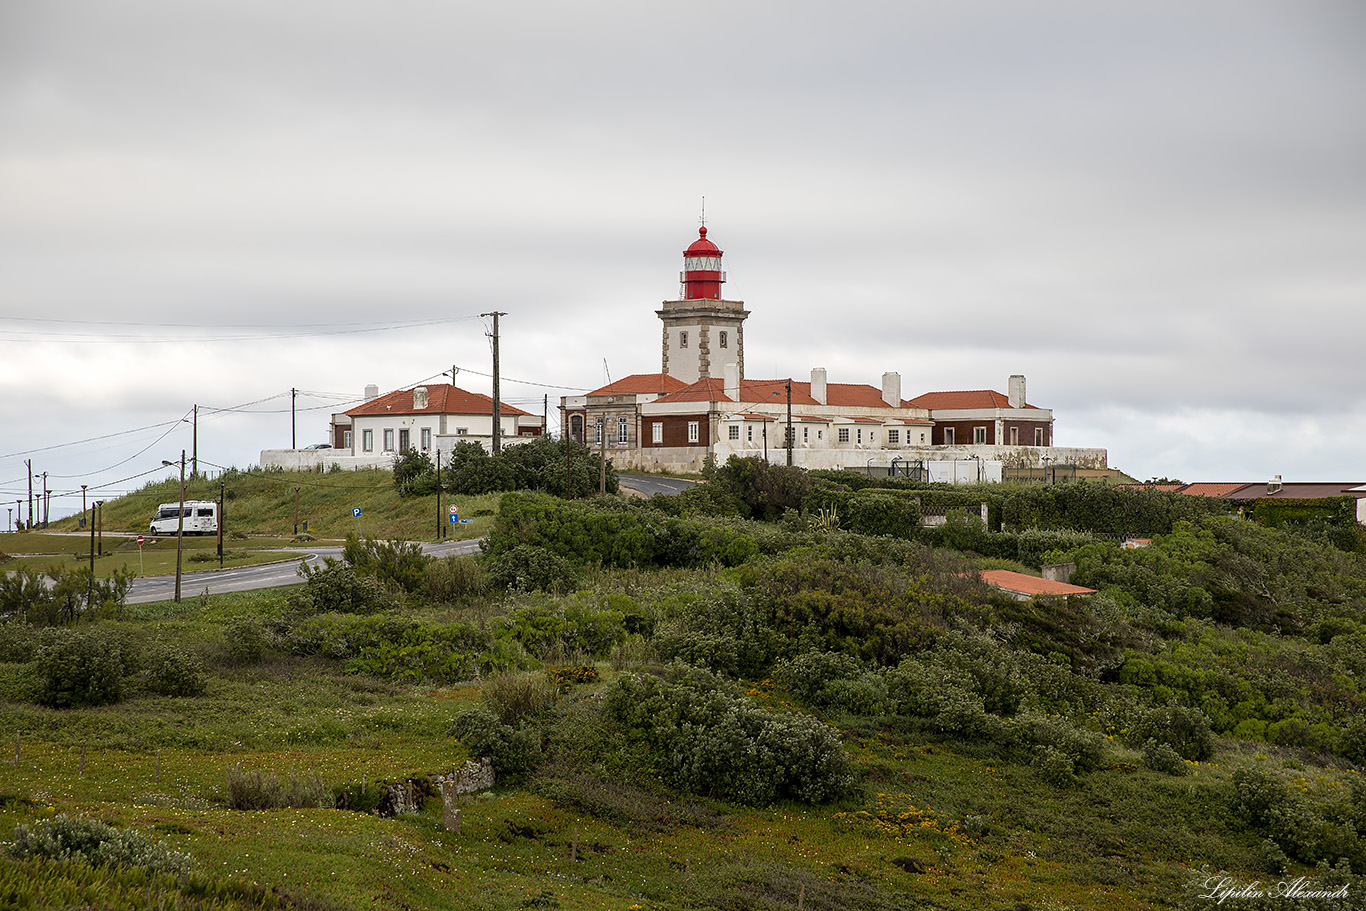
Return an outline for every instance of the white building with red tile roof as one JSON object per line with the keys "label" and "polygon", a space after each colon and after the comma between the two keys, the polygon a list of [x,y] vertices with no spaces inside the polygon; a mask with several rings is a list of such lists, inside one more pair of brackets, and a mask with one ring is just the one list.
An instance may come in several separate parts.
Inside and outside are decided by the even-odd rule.
{"label": "white building with red tile roof", "polygon": [[656,313],[662,323],[661,372],[634,375],[580,396],[561,399],[562,433],[605,452],[618,467],[697,472],[709,457],[722,464],[730,455],[756,456],[807,468],[852,468],[927,475],[933,462],[974,461],[974,472],[949,472],[946,477],[1001,480],[1003,466],[1037,468],[1063,463],[1104,470],[1105,449],[1053,449],[1053,413],[1025,402],[1023,376],[1011,376],[1007,395],[990,391],[928,393],[911,400],[902,399],[900,373],[883,372],[880,385],[829,382],[825,368],[812,368],[809,379],[751,379],[744,376],[743,323],[749,314],[742,302],[722,300],[721,252],[701,229],[699,239],[686,250],[679,301],[667,301]]}

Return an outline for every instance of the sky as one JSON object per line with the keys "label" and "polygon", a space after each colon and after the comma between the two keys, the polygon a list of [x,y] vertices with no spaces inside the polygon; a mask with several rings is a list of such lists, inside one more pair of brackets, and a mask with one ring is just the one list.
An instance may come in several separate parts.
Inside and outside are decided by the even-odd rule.
{"label": "sky", "polygon": [[696,236],[704,197],[708,236],[725,251],[726,298],[746,301],[746,376],[804,378],[818,365],[836,382],[879,384],[883,371],[900,372],[903,393],[1005,387],[1009,374],[1026,374],[1030,403],[1054,410],[1056,445],[1107,448],[1110,464],[1140,479],[1366,481],[1366,14],[1358,0],[815,2],[462,2],[450,0],[5,0],[0,13],[0,528],[7,528],[4,501],[26,498],[28,471],[47,472],[54,516],[80,510],[80,484],[106,499],[173,473],[160,464],[197,447],[202,470],[257,465],[261,450],[325,441],[329,414],[354,405],[369,382],[387,392],[455,373],[458,386],[490,391],[489,311],[500,311],[502,397],[530,411],[633,373],[659,371],[659,302],[677,297],[682,251]]}

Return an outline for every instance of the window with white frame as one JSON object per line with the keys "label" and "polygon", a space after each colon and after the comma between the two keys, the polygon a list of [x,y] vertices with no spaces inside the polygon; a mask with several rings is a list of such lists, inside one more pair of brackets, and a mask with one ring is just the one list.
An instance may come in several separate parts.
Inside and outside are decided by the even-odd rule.
{"label": "window with white frame", "polygon": [[1044,429],[1041,427],[1035,427],[1035,446],[1041,446],[1045,445],[1044,440]]}
{"label": "window with white frame", "polygon": [[407,428],[403,428],[399,430],[399,451],[406,453],[410,447],[410,430]]}
{"label": "window with white frame", "polygon": [[888,429],[887,434],[887,441],[889,445],[899,445],[900,441],[900,433],[899,429]]}
{"label": "window with white frame", "polygon": [[681,331],[679,335],[679,344],[680,348],[688,348],[688,331]]}
{"label": "window with white frame", "polygon": [[424,451],[430,451],[431,447],[431,428],[421,428],[421,449]]}
{"label": "window with white frame", "polygon": [[1009,444],[1013,446],[1019,445],[1018,435],[1019,437],[1019,428],[1012,425],[1009,429]]}
{"label": "window with white frame", "polygon": [[727,331],[719,331],[719,347],[723,349],[728,348],[728,335]]}
{"label": "window with white frame", "polygon": [[600,418],[596,418],[594,424],[595,431],[594,440],[595,443],[599,443],[603,442],[603,435],[604,431],[603,420]]}
{"label": "window with white frame", "polygon": [[856,437],[857,443],[861,445],[863,441],[863,437],[862,428],[857,428]]}
{"label": "window with white frame", "polygon": [[985,444],[987,440],[987,428],[980,426],[974,428],[974,444],[979,445]]}
{"label": "window with white frame", "polygon": [[747,435],[747,442],[753,442],[753,427],[748,425],[747,425],[746,429]]}
{"label": "window with white frame", "polygon": [[728,426],[728,439],[732,441],[738,441],[740,438],[740,425],[733,424]]}
{"label": "window with white frame", "polygon": [[700,439],[700,426],[698,421],[690,421],[687,426],[689,443],[697,443]]}
{"label": "window with white frame", "polygon": [[350,449],[353,447],[353,432],[349,430],[343,432],[343,448]]}
{"label": "window with white frame", "polygon": [[945,445],[953,445],[955,441],[953,436],[955,436],[953,427],[946,427],[944,430],[944,439],[943,441]]}
{"label": "window with white frame", "polygon": [[619,417],[617,423],[617,442],[624,443],[628,442],[629,436],[629,420],[625,417]]}
{"label": "window with white frame", "polygon": [[394,451],[394,429],[384,429],[383,434],[383,451],[390,452]]}
{"label": "window with white frame", "polygon": [[839,428],[838,430],[837,441],[841,443],[848,443],[850,440],[849,428]]}
{"label": "window with white frame", "polygon": [[809,428],[803,426],[802,430],[803,438],[803,443],[809,442]]}
{"label": "window with white frame", "polygon": [[362,450],[368,452],[373,450],[373,431],[369,429],[362,430]]}
{"label": "window with white frame", "polygon": [[456,436],[463,436],[468,435],[468,427],[457,427],[456,430]]}
{"label": "window with white frame", "polygon": [[654,422],[652,425],[652,442],[655,444],[661,444],[663,439],[663,422]]}

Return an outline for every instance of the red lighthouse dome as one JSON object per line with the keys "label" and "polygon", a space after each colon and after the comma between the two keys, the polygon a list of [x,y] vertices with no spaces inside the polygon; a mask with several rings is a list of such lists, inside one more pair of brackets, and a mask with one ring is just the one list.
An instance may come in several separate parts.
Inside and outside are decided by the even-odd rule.
{"label": "red lighthouse dome", "polygon": [[682,299],[689,300],[700,299],[721,300],[720,285],[726,281],[721,265],[722,251],[712,242],[706,238],[707,227],[699,227],[699,238],[684,251],[684,270],[680,277],[682,284]]}

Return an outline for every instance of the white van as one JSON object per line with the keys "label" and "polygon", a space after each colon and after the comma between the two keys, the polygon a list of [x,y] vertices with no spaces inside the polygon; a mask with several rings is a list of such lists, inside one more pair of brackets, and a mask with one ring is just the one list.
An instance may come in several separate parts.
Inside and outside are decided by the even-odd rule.
{"label": "white van", "polygon": [[[217,504],[211,501],[186,501],[184,505],[183,534],[188,535],[216,534],[218,530]],[[150,535],[177,535],[180,519],[180,505],[177,501],[160,505],[157,513],[150,520]]]}

